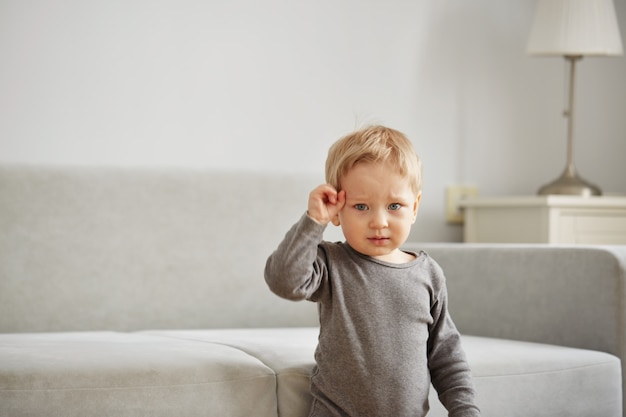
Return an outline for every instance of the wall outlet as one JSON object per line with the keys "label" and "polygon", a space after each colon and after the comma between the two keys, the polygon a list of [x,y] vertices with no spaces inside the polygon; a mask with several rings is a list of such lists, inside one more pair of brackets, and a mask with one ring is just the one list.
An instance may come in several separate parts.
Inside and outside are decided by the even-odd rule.
{"label": "wall outlet", "polygon": [[468,198],[478,196],[478,188],[475,186],[465,185],[447,186],[446,193],[446,222],[454,224],[464,224],[464,211],[460,204],[461,201]]}

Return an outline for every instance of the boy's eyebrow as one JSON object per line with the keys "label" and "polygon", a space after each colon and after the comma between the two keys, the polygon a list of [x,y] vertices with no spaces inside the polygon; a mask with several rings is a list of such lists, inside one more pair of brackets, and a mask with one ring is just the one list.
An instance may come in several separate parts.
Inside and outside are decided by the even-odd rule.
{"label": "boy's eyebrow", "polygon": [[348,195],[346,194],[345,200],[348,201],[364,201],[368,199],[368,197],[363,195]]}
{"label": "boy's eyebrow", "polygon": [[[347,200],[366,200],[371,197],[366,194],[352,194],[348,195],[347,192],[345,198]],[[390,200],[396,200],[398,201],[409,200],[412,198],[407,195],[403,194],[390,194],[392,195],[387,195],[386,198]]]}

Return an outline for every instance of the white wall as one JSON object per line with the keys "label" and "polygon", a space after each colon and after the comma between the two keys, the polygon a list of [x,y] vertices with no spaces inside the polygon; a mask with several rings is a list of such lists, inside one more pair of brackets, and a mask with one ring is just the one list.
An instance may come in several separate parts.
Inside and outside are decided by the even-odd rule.
{"label": "white wall", "polygon": [[[534,194],[539,186],[557,177],[565,165],[565,124],[561,114],[564,98],[564,64],[560,58],[530,58],[524,50],[536,0],[319,0],[313,1],[265,0],[0,0],[0,163],[31,163],[200,167],[318,173],[322,181],[326,150],[334,140],[361,124],[378,121],[408,133],[425,163],[425,183],[420,218],[412,236],[414,240],[460,241],[461,227],[446,225],[444,218],[444,192],[447,184],[475,183],[484,195]],[[581,174],[608,192],[626,192],[626,58],[585,58],[578,67],[576,137],[576,161]],[[626,30],[626,0],[615,0],[623,35]]]}

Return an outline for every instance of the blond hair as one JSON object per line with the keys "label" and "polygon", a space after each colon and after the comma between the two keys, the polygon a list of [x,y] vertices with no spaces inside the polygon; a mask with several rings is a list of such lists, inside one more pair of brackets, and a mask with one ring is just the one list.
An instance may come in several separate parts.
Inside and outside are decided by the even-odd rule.
{"label": "blond hair", "polygon": [[384,126],[377,125],[366,127],[351,133],[341,138],[330,147],[325,168],[326,182],[334,186],[337,190],[341,190],[341,178],[358,163],[389,163],[396,167],[401,175],[408,178],[413,192],[417,195],[421,192],[422,182],[422,174],[421,161],[408,138],[401,132]]}

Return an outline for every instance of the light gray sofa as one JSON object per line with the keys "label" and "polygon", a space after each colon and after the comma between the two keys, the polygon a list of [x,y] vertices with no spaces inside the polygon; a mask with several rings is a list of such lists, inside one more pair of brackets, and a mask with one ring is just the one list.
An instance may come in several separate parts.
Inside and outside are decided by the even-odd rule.
{"label": "light gray sofa", "polygon": [[[160,169],[0,166],[0,417],[39,416],[117,416],[306,417],[309,403],[308,384],[317,334],[316,305],[306,302],[294,303],[277,298],[266,288],[262,273],[265,260],[291,224],[303,213],[309,190],[321,180],[309,176]],[[524,245],[410,244],[406,248],[427,250],[447,271],[451,311],[460,330],[475,380],[479,405],[486,417],[544,416],[617,417],[622,415],[621,358],[625,358],[625,247],[573,247]],[[446,416],[433,391],[431,397],[432,417]],[[329,239],[338,238],[337,230],[329,229]]]}

